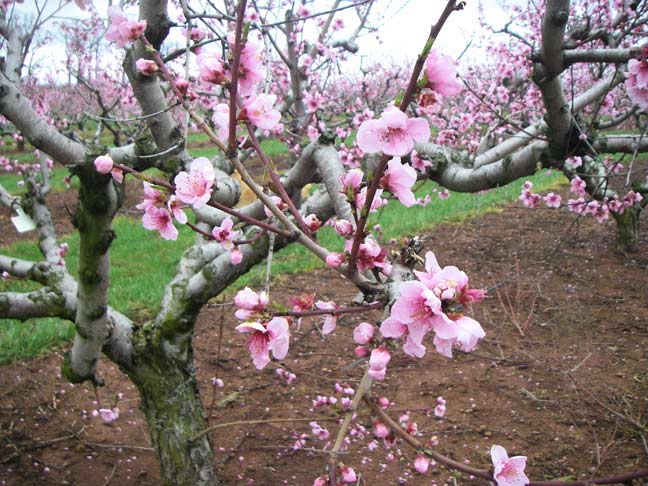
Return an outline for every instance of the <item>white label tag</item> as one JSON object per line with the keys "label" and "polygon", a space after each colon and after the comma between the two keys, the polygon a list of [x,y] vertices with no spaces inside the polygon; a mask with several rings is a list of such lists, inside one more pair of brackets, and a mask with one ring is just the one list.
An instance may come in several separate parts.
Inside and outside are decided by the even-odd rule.
{"label": "white label tag", "polygon": [[28,215],[20,208],[16,209],[17,216],[11,217],[11,220],[15,227],[18,232],[22,233],[30,231],[36,229],[36,225],[29,215]]}

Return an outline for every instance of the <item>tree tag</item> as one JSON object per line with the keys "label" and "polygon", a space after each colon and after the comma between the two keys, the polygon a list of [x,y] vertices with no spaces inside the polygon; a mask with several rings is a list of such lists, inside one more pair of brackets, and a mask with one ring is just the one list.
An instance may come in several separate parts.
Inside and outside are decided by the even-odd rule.
{"label": "tree tag", "polygon": [[15,227],[18,232],[21,233],[27,232],[36,229],[36,225],[29,215],[28,215],[20,208],[16,209],[17,216],[11,217],[11,220]]}

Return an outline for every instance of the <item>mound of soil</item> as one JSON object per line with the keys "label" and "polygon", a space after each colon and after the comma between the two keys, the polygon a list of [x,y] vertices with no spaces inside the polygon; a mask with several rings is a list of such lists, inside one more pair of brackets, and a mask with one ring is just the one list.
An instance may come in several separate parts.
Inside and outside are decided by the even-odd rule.
{"label": "mound of soil", "polygon": [[[648,266],[648,253],[624,256],[614,252],[614,226],[581,221],[576,227],[573,214],[552,210],[528,210],[514,206],[456,225],[443,225],[424,236],[426,248],[434,251],[442,265],[456,264],[469,275],[473,286],[489,288],[488,298],[475,308],[474,316],[488,333],[473,354],[457,353],[452,361],[435,353],[431,341],[422,360],[395,354],[388,366],[387,379],[374,385],[374,392],[394,401],[387,411],[396,419],[408,410],[423,441],[438,437],[437,451],[479,468],[489,468],[491,444],[502,444],[511,455],[528,455],[527,475],[533,479],[567,478],[584,479],[648,467],[648,352],[648,288],[645,277]],[[323,338],[309,318],[291,341],[288,357],[281,365],[298,377],[289,385],[277,376],[275,363],[260,372],[253,367],[229,305],[214,303],[203,310],[195,335],[196,366],[210,425],[221,424],[212,434],[224,484],[311,485],[329,460],[326,450],[335,437],[339,415],[334,406],[312,407],[316,395],[344,397],[334,389],[335,383],[356,387],[365,363],[354,360],[352,330],[361,318],[339,318],[336,333]],[[122,393],[119,419],[110,427],[90,415],[96,398],[91,385],[71,386],[60,377],[61,352],[4,367],[0,374],[0,485],[159,485],[159,470],[138,405],[138,393],[121,372],[104,359],[99,368],[108,385],[98,391],[102,406],[110,406],[116,393]],[[455,476],[439,464],[421,476],[410,466],[417,453],[400,443],[389,449],[368,450],[369,436],[354,435],[342,460],[360,475],[359,484],[486,484],[483,480]],[[277,277],[270,293],[281,302],[308,289],[317,289],[319,298],[343,304],[355,296],[354,288],[329,271]],[[307,422],[312,420],[331,431],[327,440],[315,439]],[[431,413],[440,395],[447,399],[447,412],[441,420]],[[359,410],[357,422],[369,430],[373,420],[366,408]],[[220,377],[226,385],[221,389],[212,386],[212,377]],[[293,446],[303,433],[309,436],[298,451]],[[644,248],[648,240],[644,235],[639,246]],[[271,422],[278,418],[299,420]]]}

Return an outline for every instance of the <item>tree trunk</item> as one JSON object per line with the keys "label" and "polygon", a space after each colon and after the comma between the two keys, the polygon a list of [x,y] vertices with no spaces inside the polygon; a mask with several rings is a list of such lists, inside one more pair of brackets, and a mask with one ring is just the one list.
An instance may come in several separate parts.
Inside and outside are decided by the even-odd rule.
{"label": "tree trunk", "polygon": [[612,213],[617,224],[617,250],[625,253],[637,251],[638,247],[639,233],[639,216],[641,210],[634,207],[628,207],[622,214]]}
{"label": "tree trunk", "polygon": [[165,486],[217,486],[219,482],[216,477],[214,456],[210,435],[206,434],[196,441],[190,439],[207,427],[193,367],[193,358],[191,354],[185,363],[170,358],[160,351],[147,349],[141,363],[131,375],[141,394],[141,407],[146,416],[150,436],[160,464],[162,481]]}

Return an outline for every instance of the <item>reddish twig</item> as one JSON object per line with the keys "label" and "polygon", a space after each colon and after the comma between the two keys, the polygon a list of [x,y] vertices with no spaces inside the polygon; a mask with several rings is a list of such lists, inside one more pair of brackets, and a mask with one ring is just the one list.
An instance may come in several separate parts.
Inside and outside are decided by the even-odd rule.
{"label": "reddish twig", "polygon": [[[362,398],[379,419],[386,425],[400,438],[409,445],[418,450],[431,457],[438,462],[452,469],[462,472],[490,481],[495,481],[491,471],[473,468],[462,463],[449,458],[431,449],[414,437],[409,434],[368,396],[366,395]],[[615,476],[574,481],[551,480],[543,481],[530,481],[527,486],[582,486],[605,485],[621,484],[639,478],[648,477],[648,469],[638,470],[639,471],[630,472]]]}
{"label": "reddish twig", "polygon": [[[407,87],[399,105],[399,109],[404,112],[412,101],[417,88],[417,83],[427,57],[433,44],[451,13],[457,9],[457,4],[456,0],[448,0],[445,8],[438,20],[431,28],[430,33],[421,54],[419,54]],[[361,242],[364,238],[364,231],[369,215],[371,206],[390,157],[383,154],[377,167],[372,176],[367,192],[365,204],[362,210],[353,242],[348,265],[348,271],[351,275],[356,272],[356,264],[357,256]]]}

